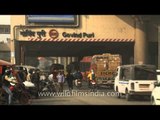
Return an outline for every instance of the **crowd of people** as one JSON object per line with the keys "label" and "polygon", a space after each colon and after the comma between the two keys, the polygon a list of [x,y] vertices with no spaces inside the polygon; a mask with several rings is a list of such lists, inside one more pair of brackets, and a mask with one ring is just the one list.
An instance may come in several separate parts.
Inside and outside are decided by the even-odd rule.
{"label": "crowd of people", "polygon": [[[74,71],[76,72],[71,73],[71,71],[67,71],[67,72],[65,75],[63,70],[53,70],[50,74],[46,75],[38,69],[32,69],[27,72],[27,71],[22,70],[14,71],[10,68],[7,68],[5,71],[4,75],[2,77],[2,87],[6,92],[8,95],[8,104],[11,104],[12,100],[12,93],[10,89],[9,90],[10,82],[12,81],[11,77],[12,79],[14,76],[17,81],[22,83],[26,81],[30,82],[34,84],[37,92],[36,93],[36,98],[38,98],[38,92],[39,92],[43,89],[40,89],[40,82],[46,80],[51,81],[51,82],[55,88],[55,91],[58,92],[63,92],[64,87],[64,83],[66,82],[70,91],[73,90],[73,86],[75,85],[75,86],[77,85],[77,81],[78,79],[82,81],[83,77],[82,73],[78,70]],[[94,79],[95,75],[93,70],[91,70],[87,77],[88,82],[88,86],[90,86],[90,81]]]}

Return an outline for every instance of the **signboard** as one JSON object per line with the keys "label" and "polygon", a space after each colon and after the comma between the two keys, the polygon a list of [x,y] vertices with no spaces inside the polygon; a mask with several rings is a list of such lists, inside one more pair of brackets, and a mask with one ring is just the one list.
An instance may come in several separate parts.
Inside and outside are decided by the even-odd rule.
{"label": "signboard", "polygon": [[35,39],[43,41],[51,41],[57,39],[74,38],[72,39],[87,38],[93,38],[95,37],[95,33],[93,32],[78,32],[80,33],[70,32],[71,33],[67,32],[59,32],[59,31],[55,29],[43,28],[45,29],[41,28],[27,28],[27,26],[24,30],[24,28],[22,29],[18,29],[18,35],[16,37],[17,40],[25,41],[29,41]]}
{"label": "signboard", "polygon": [[[58,37],[59,35],[58,31],[54,29],[46,30],[42,29],[36,30],[32,29],[34,30],[30,29],[24,29],[22,30],[19,31],[20,36],[19,34],[19,39],[20,39],[25,40],[30,38],[34,38],[43,39],[41,38],[45,39],[43,38],[49,38],[54,39]],[[23,36],[23,39],[22,38]]]}
{"label": "signboard", "polygon": [[47,24],[51,24],[59,26],[60,25],[77,25],[79,21],[78,19],[78,15],[27,15],[28,23],[38,23],[42,24],[40,23]]}

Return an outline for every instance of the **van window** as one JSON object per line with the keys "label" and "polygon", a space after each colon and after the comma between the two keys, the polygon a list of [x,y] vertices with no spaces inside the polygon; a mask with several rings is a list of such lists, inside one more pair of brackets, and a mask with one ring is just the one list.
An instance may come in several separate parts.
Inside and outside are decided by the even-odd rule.
{"label": "van window", "polygon": [[129,68],[122,68],[120,78],[122,80],[127,80],[131,79],[131,73]]}
{"label": "van window", "polygon": [[151,69],[147,69],[138,67],[135,67],[135,80],[156,80],[156,72],[155,71]]}

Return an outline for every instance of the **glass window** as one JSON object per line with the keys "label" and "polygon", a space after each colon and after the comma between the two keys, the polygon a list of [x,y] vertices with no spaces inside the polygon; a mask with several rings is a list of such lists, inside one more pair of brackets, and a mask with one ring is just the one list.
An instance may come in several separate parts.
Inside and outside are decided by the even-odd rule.
{"label": "glass window", "polygon": [[10,34],[10,25],[0,25],[0,34]]}
{"label": "glass window", "polygon": [[135,67],[135,80],[156,80],[156,72],[152,69],[139,67]]}
{"label": "glass window", "polygon": [[120,79],[124,80],[128,80],[131,79],[131,73],[129,68],[122,68],[121,73]]}

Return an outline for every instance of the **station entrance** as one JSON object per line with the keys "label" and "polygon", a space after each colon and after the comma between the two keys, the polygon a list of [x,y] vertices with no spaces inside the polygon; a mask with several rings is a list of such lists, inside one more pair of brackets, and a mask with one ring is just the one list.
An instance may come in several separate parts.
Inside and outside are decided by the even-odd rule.
{"label": "station entrance", "polygon": [[[37,58],[39,57],[58,58],[76,58],[73,60],[79,61],[85,56],[92,56],[96,54],[110,53],[113,54],[120,54],[122,57],[122,64],[130,64],[134,63],[134,42],[62,42],[44,41],[16,41],[15,44],[15,51],[16,64],[29,65],[35,66],[35,67],[39,64]],[[69,64],[72,60],[71,61],[67,61],[66,64]],[[58,61],[55,60],[55,62],[53,59],[53,63]],[[63,65],[65,63],[61,61]]]}

